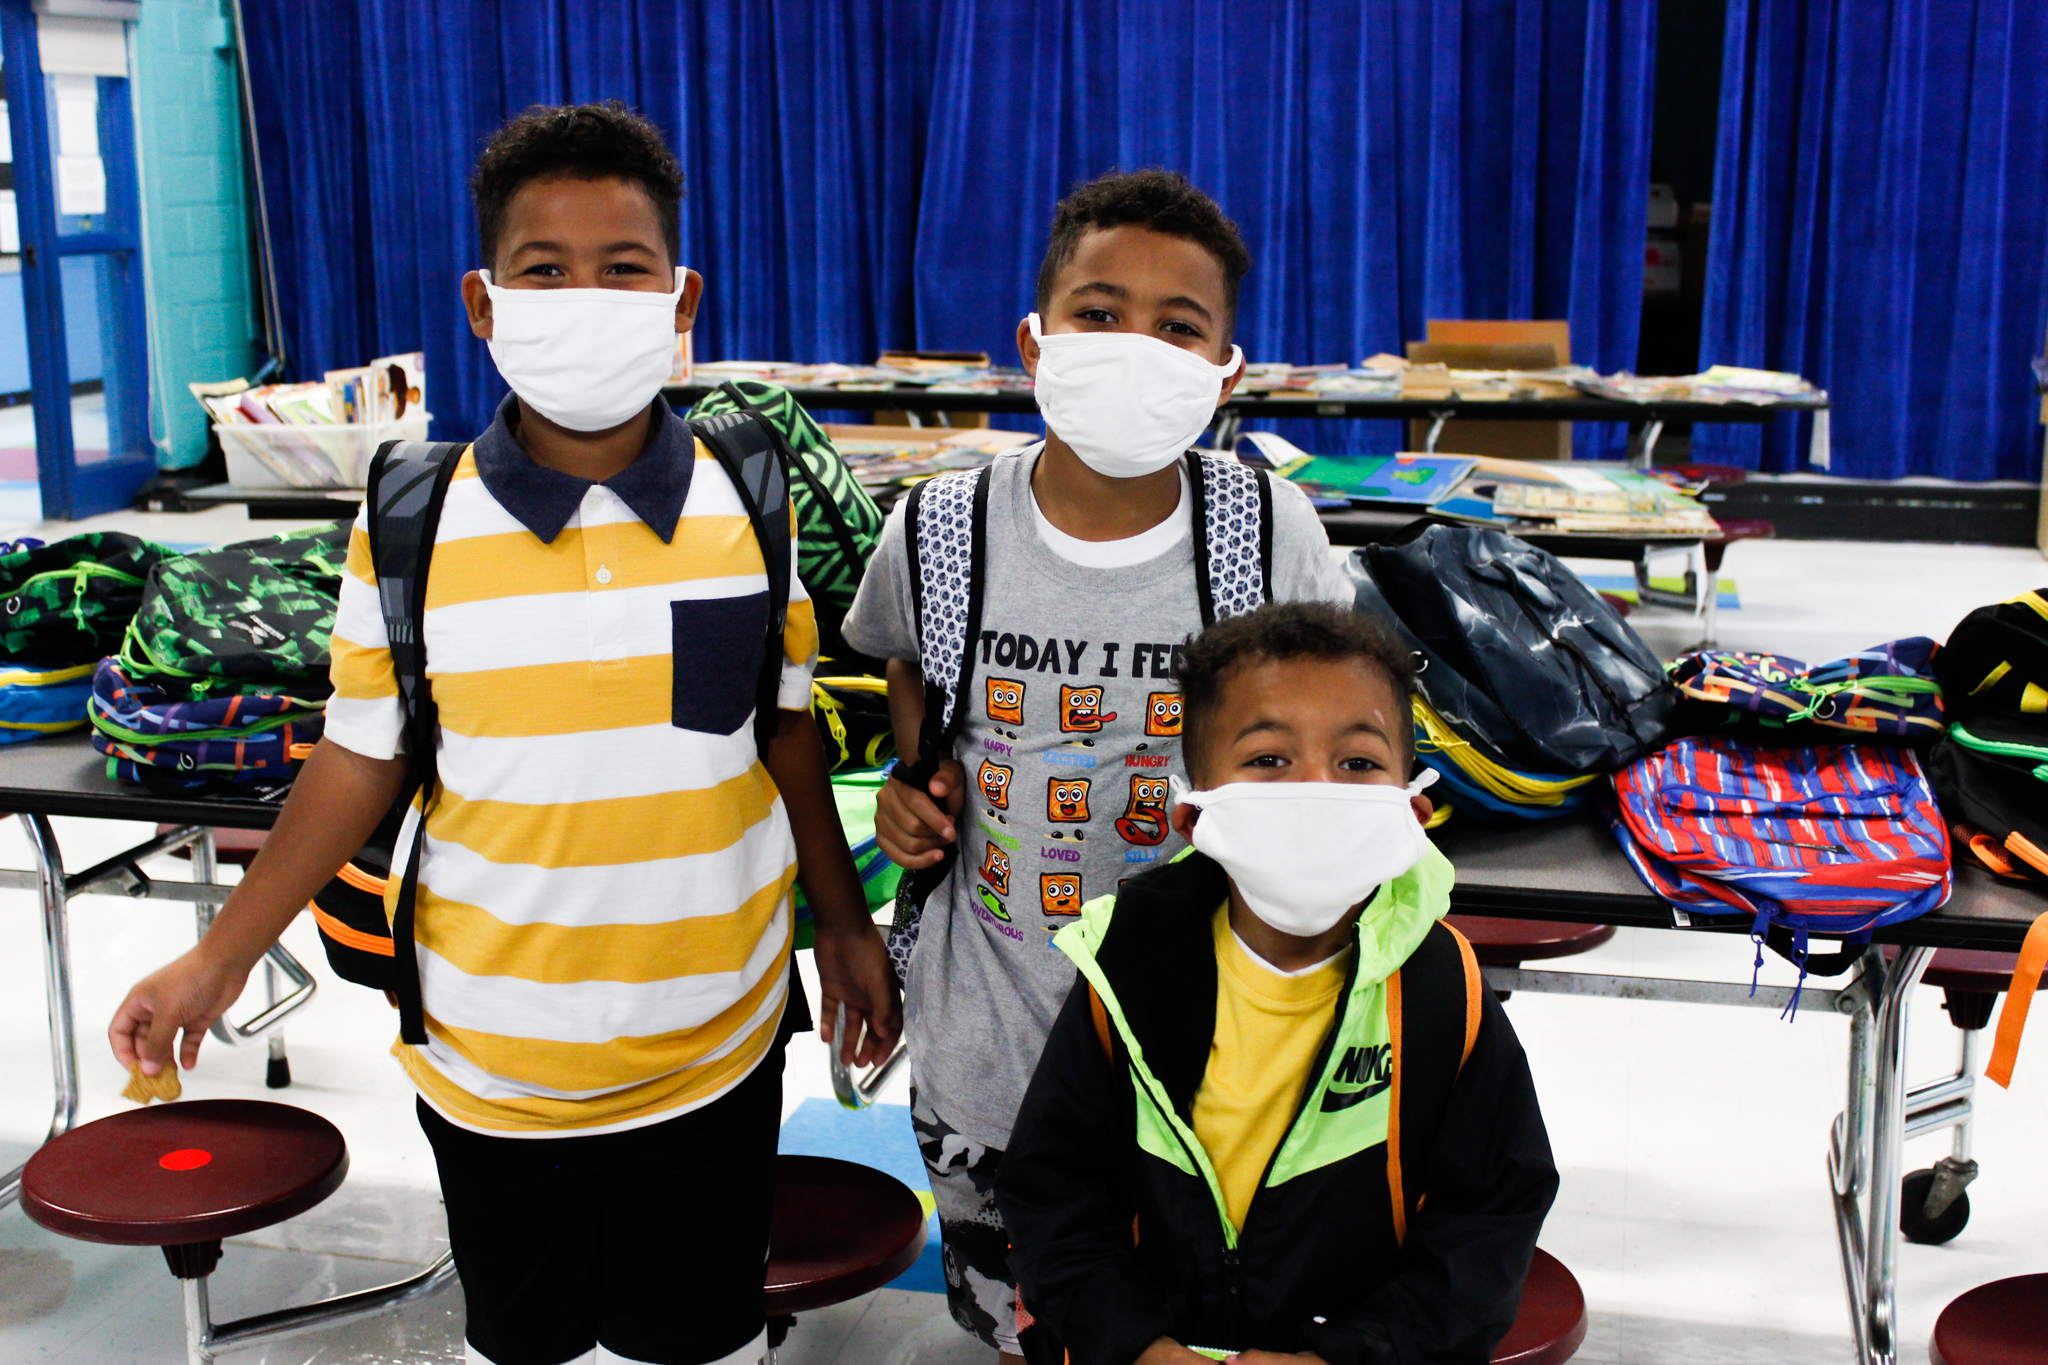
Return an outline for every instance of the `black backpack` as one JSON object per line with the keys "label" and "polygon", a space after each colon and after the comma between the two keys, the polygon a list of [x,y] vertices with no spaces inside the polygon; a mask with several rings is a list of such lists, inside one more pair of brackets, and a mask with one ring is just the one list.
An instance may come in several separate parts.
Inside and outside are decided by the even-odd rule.
{"label": "black backpack", "polygon": [[[427,676],[422,630],[427,579],[438,521],[450,480],[467,443],[392,441],[380,447],[370,466],[366,492],[370,548],[403,712],[409,761],[408,790],[365,848],[314,897],[313,909],[331,968],[344,979],[391,993],[401,1013],[401,1041],[418,1046],[426,1042],[414,940],[414,921],[423,833],[416,834],[401,867],[395,853],[403,814],[416,803],[424,816],[438,792],[435,764],[438,715]],[[769,585],[768,643],[757,685],[754,734],[763,752],[779,723],[777,706],[791,563],[788,478],[779,434],[743,399],[734,410],[690,423],[695,435],[710,448],[741,497],[763,556]],[[384,887],[391,876],[402,878],[391,921],[384,913]]]}
{"label": "black backpack", "polygon": [[1512,769],[1551,774],[1614,772],[1670,739],[1678,697],[1658,659],[1610,605],[1552,555],[1498,530],[1422,521],[1395,540],[1357,550],[1348,563],[1359,612],[1378,615],[1396,627],[1424,662],[1419,683],[1431,706],[1462,736],[1489,747]]}
{"label": "black backpack", "polygon": [[2048,587],[1973,611],[1956,627],[1945,647],[1934,658],[1932,669],[1941,686],[1950,729],[1929,756],[1928,769],[1947,819],[1971,827],[1957,840],[1998,873],[2048,883]]}

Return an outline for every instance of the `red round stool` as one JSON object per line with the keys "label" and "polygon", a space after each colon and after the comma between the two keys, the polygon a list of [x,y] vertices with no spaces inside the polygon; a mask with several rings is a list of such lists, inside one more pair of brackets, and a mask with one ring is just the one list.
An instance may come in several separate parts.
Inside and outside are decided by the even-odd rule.
{"label": "red round stool", "polygon": [[903,1183],[873,1168],[834,1158],[782,1154],[777,1159],[765,1301],[771,1350],[781,1345],[799,1313],[840,1303],[889,1283],[915,1263],[926,1243],[927,1219],[917,1196]]}
{"label": "red round stool", "polygon": [[[1954,1239],[1966,1226],[1971,1208],[1965,1189],[1980,1171],[1971,1154],[1972,1098],[1978,1068],[1977,1054],[1983,1030],[1990,1024],[1999,996],[2008,988],[2018,955],[1982,950],[1938,949],[1922,976],[1922,983],[1943,989],[1943,1007],[1960,1033],[1958,1062],[1954,1074],[1911,1089],[1906,1098],[1906,1122],[1938,1111],[1953,1130],[1952,1152],[1932,1166],[1908,1173],[1901,1184],[1900,1231],[1911,1242],[1939,1245]],[[1896,957],[1896,948],[1884,949],[1887,959]],[[1941,1121],[1922,1131],[1938,1131]]]}
{"label": "red round stool", "polygon": [[171,1271],[183,1284],[188,1362],[201,1365],[231,1346],[395,1305],[431,1291],[454,1275],[447,1253],[421,1274],[394,1284],[216,1326],[210,1320],[206,1281],[222,1258],[222,1239],[276,1224],[317,1205],[341,1185],[349,1165],[341,1132],[324,1118],[290,1106],[250,1100],[199,1100],[132,1110],[88,1123],[46,1143],[24,1167],[19,1202],[31,1219],[53,1232],[87,1241],[161,1248]]}
{"label": "red round stool", "polygon": [[1941,1312],[1928,1345],[1931,1365],[2048,1365],[2048,1273],[2001,1279],[1965,1292]]}
{"label": "red round stool", "polygon": [[[1587,952],[1609,941],[1615,933],[1614,926],[1572,924],[1498,917],[1451,914],[1445,921],[1464,935],[1472,947],[1479,965],[1517,968],[1525,961],[1564,957]],[[1509,999],[1512,991],[1496,991],[1497,999]]]}
{"label": "red round stool", "polygon": [[1492,1365],[1560,1365],[1573,1357],[1586,1336],[1587,1318],[1582,1290],[1572,1273],[1553,1257],[1539,1248],[1535,1251],[1515,1323],[1491,1355]]}

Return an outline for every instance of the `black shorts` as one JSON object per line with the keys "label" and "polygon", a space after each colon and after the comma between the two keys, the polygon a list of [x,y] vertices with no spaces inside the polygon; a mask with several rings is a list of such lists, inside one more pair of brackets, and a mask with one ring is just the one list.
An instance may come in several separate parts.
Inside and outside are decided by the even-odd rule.
{"label": "black shorts", "polygon": [[494,1365],[564,1365],[600,1345],[619,1356],[656,1365],[704,1365],[740,1350],[764,1331],[763,1297],[781,1097],[782,1048],[778,1044],[747,1079],[709,1106],[657,1124],[614,1134],[541,1138],[490,1137],[454,1126],[421,1101],[418,1117],[436,1155],[454,1259],[467,1303],[466,1341]]}

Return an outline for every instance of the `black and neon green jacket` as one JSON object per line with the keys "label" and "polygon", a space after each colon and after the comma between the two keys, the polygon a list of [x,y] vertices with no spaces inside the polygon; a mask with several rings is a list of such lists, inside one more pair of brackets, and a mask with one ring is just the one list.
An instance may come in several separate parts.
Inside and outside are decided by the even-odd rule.
{"label": "black and neon green jacket", "polygon": [[1004,1156],[997,1188],[1024,1305],[1063,1343],[1075,1365],[1128,1365],[1159,1336],[1215,1350],[1315,1351],[1332,1365],[1484,1361],[1513,1322],[1538,1231],[1558,1181],[1523,1051],[1460,936],[1442,923],[1453,875],[1435,850],[1415,870],[1381,888],[1362,916],[1345,988],[1294,1117],[1237,1232],[1229,1223],[1217,1179],[1193,1130],[1192,1111],[1214,1041],[1217,970],[1210,919],[1228,892],[1221,867],[1195,852],[1132,879],[1115,899],[1093,902],[1056,943],[1078,963],[1080,978],[1056,1021]]}

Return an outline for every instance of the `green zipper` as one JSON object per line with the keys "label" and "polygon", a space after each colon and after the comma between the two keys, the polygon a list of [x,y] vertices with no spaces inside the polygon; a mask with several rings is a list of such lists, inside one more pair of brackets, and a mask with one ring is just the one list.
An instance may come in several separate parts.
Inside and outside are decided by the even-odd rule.
{"label": "green zipper", "polygon": [[2040,780],[2048,782],[2048,747],[1988,740],[1973,735],[1959,722],[1950,726],[1950,735],[1959,743],[1975,751],[2025,759],[2035,760],[2037,764],[2031,775]]}

